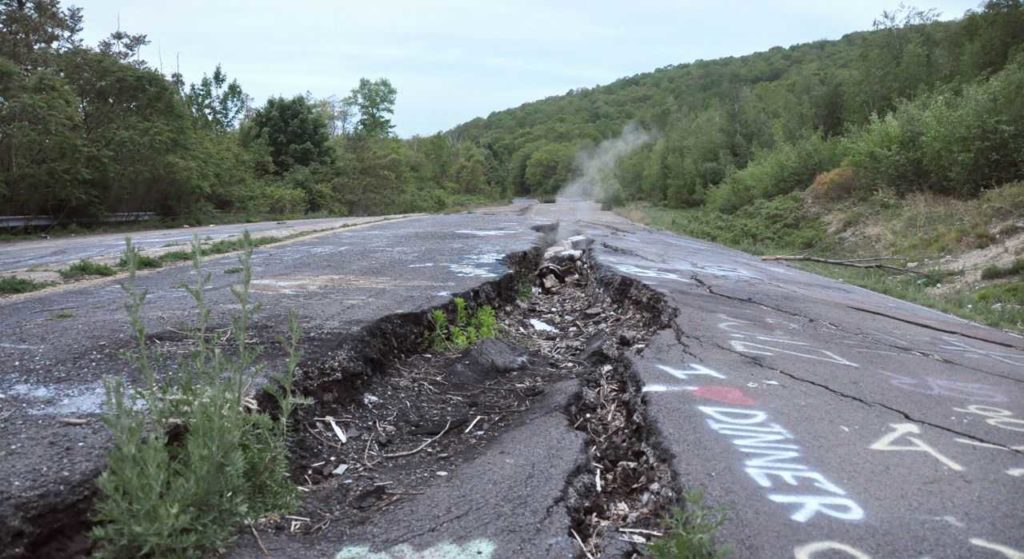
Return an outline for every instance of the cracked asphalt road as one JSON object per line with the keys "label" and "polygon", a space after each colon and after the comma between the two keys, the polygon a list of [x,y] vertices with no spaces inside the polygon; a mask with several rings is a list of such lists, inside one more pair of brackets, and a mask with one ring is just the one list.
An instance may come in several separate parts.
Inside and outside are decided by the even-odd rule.
{"label": "cracked asphalt road", "polygon": [[[560,220],[562,237],[579,232],[592,236],[598,263],[642,281],[664,294],[680,312],[671,329],[662,331],[632,360],[644,384],[648,410],[684,487],[704,489],[706,504],[728,512],[719,538],[733,547],[733,557],[859,558],[920,557],[1024,558],[1024,339],[723,247],[638,226],[587,204],[564,202],[448,216],[429,216],[343,231],[257,251],[255,290],[265,305],[260,324],[269,338],[281,332],[289,309],[300,311],[310,345],[328,347],[333,336],[388,313],[426,308],[502,272],[495,257],[539,242],[529,225]],[[0,516],[8,520],[37,501],[80,488],[101,466],[105,437],[96,422],[75,428],[55,420],[68,415],[93,417],[98,408],[97,383],[103,375],[125,371],[115,354],[128,343],[116,279],[0,301]],[[579,453],[578,441],[553,403],[494,445],[493,453],[454,472],[362,532],[311,544],[311,556],[367,557],[388,546],[410,558],[443,552],[483,557],[568,556],[575,552],[556,498]],[[189,278],[188,267],[174,267],[144,276],[152,294],[147,319],[153,331],[167,333],[187,318],[184,295],[170,288]],[[230,307],[223,270],[235,264],[231,256],[212,260],[212,297],[222,318]],[[52,315],[67,308],[75,317],[57,321]]]}
{"label": "cracked asphalt road", "polygon": [[26,270],[55,270],[83,259],[102,261],[117,261],[123,252],[125,236],[131,236],[135,245],[141,249],[151,253],[186,249],[197,234],[205,243],[240,237],[246,230],[255,237],[270,236],[283,237],[296,234],[330,230],[357,225],[376,222],[383,219],[374,217],[360,218],[327,218],[217,225],[202,227],[181,228],[63,237],[9,242],[0,244],[0,272],[5,273]]}
{"label": "cracked asphalt road", "polygon": [[738,557],[992,557],[1024,558],[1024,338],[708,243],[633,227],[604,214],[590,213],[580,205],[577,227],[597,239],[596,255],[599,262],[659,289],[680,312],[671,330],[662,331],[633,362],[643,381],[649,410],[685,487],[704,489],[709,507],[722,507],[729,517],[720,534]]}

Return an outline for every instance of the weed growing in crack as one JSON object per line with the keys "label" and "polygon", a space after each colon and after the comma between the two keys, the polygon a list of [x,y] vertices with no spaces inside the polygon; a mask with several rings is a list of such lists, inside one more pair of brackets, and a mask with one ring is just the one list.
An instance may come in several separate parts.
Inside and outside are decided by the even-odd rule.
{"label": "weed growing in crack", "polygon": [[530,281],[520,281],[517,288],[517,300],[522,301],[526,301],[530,300],[534,296],[532,284]]}
{"label": "weed growing in crack", "polygon": [[453,299],[455,307],[455,320],[450,321],[447,315],[441,309],[435,309],[431,314],[432,329],[430,333],[430,341],[434,351],[459,351],[483,339],[496,337],[498,328],[496,315],[493,308],[486,305],[478,307],[474,312],[468,310],[467,302],[463,298],[457,297]]}
{"label": "weed growing in crack", "polygon": [[87,259],[83,259],[58,272],[64,280],[70,280],[88,276],[97,276],[106,277],[115,275],[118,270],[108,265],[91,261]]}
{"label": "weed growing in crack", "polygon": [[10,276],[0,277],[0,294],[21,294],[43,289],[53,284],[50,282],[42,282],[20,277]]}
{"label": "weed growing in crack", "polygon": [[666,519],[666,532],[663,537],[648,545],[647,550],[649,556],[655,559],[717,559],[727,557],[731,551],[726,547],[721,547],[716,544],[715,537],[718,530],[725,521],[724,509],[710,509],[705,505],[702,492],[696,490],[686,493],[684,508],[675,509],[670,517]]}
{"label": "weed growing in crack", "polygon": [[107,410],[104,419],[114,438],[106,470],[97,481],[100,490],[91,537],[97,545],[96,557],[201,557],[223,549],[241,525],[258,517],[290,511],[297,503],[297,491],[288,478],[287,432],[289,414],[298,402],[291,384],[298,361],[300,332],[294,315],[290,321],[290,337],[285,343],[289,356],[285,372],[274,378],[268,391],[277,398],[277,419],[259,410],[248,394],[259,370],[256,361],[261,349],[248,341],[249,322],[257,306],[250,299],[252,245],[246,232],[244,249],[239,258],[241,280],[230,290],[240,310],[232,323],[229,336],[235,346],[221,349],[209,326],[210,310],[205,297],[211,274],[202,270],[202,252],[197,238],[193,242],[194,285],[185,286],[198,311],[189,337],[195,347],[188,358],[159,369],[170,373],[158,380],[155,374],[161,358],[148,344],[142,312],[147,293],[135,282],[141,256],[128,239],[125,253],[127,309],[135,343],[131,356],[141,375],[139,385],[130,389],[120,377],[106,380]]}
{"label": "weed growing in crack", "polygon": [[135,271],[142,269],[154,269],[163,267],[163,261],[159,258],[142,254],[140,250],[128,241],[126,250],[118,262],[118,266],[127,270],[133,267]]}

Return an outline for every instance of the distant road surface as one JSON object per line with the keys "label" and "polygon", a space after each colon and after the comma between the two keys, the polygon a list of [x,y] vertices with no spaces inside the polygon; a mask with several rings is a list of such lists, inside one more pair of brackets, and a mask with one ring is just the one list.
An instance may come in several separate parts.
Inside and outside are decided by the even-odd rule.
{"label": "distant road surface", "polygon": [[4,242],[0,244],[0,272],[10,272],[35,268],[55,268],[84,259],[100,259],[117,257],[124,249],[126,236],[130,236],[134,244],[143,250],[187,246],[197,234],[201,240],[216,241],[241,236],[245,230],[256,236],[285,236],[302,232],[336,229],[357,224],[379,221],[379,217],[358,217],[354,218],[333,218],[260,222],[126,232],[120,233],[98,234]]}

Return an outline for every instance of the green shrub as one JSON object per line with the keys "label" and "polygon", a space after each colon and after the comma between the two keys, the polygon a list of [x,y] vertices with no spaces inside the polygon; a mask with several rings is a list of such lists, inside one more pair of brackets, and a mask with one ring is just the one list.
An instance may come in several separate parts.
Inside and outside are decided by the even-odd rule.
{"label": "green shrub", "polygon": [[58,272],[64,280],[69,280],[87,276],[97,276],[108,277],[116,274],[118,272],[112,267],[105,264],[93,262],[87,259],[83,259]]}
{"label": "green shrub", "polygon": [[834,203],[851,197],[859,189],[854,170],[848,166],[841,166],[826,172],[821,173],[815,177],[813,182],[806,192],[810,200],[820,203]]}
{"label": "green shrub", "polygon": [[793,193],[768,200],[758,200],[732,214],[726,214],[705,208],[674,210],[658,208],[648,208],[644,210],[654,226],[705,239],[757,254],[796,252],[827,247],[826,226],[820,218],[807,214],[800,193]]}
{"label": "green shrub", "polygon": [[119,267],[127,269],[133,266],[135,270],[146,269],[154,269],[163,267],[163,262],[161,258],[142,254],[141,250],[129,243],[125,252],[121,257],[118,264]]}
{"label": "green shrub", "polygon": [[431,314],[431,324],[432,328],[429,336],[431,345],[436,351],[462,350],[482,339],[496,337],[498,328],[496,316],[492,307],[486,305],[479,307],[473,312],[469,312],[466,300],[457,296],[453,301],[455,308],[455,317],[450,322],[447,315],[440,309],[433,310]]}
{"label": "green shrub", "polygon": [[1017,275],[1024,274],[1024,259],[1016,259],[1013,263],[1006,267],[1002,267],[994,265],[986,267],[981,274],[981,279],[986,280],[998,279]]}
{"label": "green shrub", "polygon": [[964,197],[977,195],[985,188],[1021,179],[1024,174],[1024,110],[1018,93],[1024,89],[1024,55],[987,81],[968,85],[961,91],[947,89],[900,103],[893,112],[882,118],[873,118],[870,123],[852,135],[846,143],[850,163],[872,188],[891,187],[901,193],[927,191]]}
{"label": "green shrub", "polygon": [[162,261],[166,263],[171,262],[176,262],[190,260],[192,257],[191,253],[186,251],[173,251],[162,254],[159,258]]}
{"label": "green shrub", "polygon": [[823,139],[817,134],[796,143],[779,145],[771,150],[759,153],[745,168],[731,175],[722,183],[708,192],[707,205],[716,210],[731,213],[760,199],[768,199],[784,194],[805,190],[814,180],[817,175],[838,165],[840,161],[839,143]]}
{"label": "green shrub", "polygon": [[158,380],[155,371],[162,358],[149,347],[141,312],[147,293],[137,287],[138,252],[129,241],[125,256],[128,279],[124,286],[128,299],[127,308],[135,339],[134,361],[141,376],[137,386],[129,388],[121,377],[106,380],[107,410],[104,419],[113,436],[113,447],[108,456],[107,468],[97,482],[100,490],[91,536],[96,544],[96,557],[207,557],[224,548],[242,524],[271,513],[287,512],[297,504],[297,492],[289,480],[286,441],[290,412],[299,401],[292,392],[291,379],[298,362],[299,328],[292,316],[286,372],[274,378],[268,389],[277,399],[277,421],[256,408],[247,394],[259,371],[256,362],[260,349],[248,342],[248,326],[255,307],[250,299],[251,245],[240,255],[241,280],[230,289],[240,310],[231,325],[234,348],[221,348],[209,325],[210,311],[204,298],[210,277],[202,268],[198,239],[192,244],[196,284],[185,288],[196,303],[197,315],[190,338],[194,348],[190,356],[172,366],[160,367],[167,375]]}
{"label": "green shrub", "polygon": [[13,276],[0,277],[0,294],[17,294],[30,292],[43,289],[52,284],[49,282],[41,282],[25,278]]}

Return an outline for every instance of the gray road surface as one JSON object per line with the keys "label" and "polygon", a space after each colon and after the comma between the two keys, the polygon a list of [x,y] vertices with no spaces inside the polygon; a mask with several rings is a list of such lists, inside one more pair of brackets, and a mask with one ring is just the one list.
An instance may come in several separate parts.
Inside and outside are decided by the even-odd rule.
{"label": "gray road surface", "polygon": [[[559,219],[563,236],[578,231],[594,237],[598,262],[659,289],[680,312],[673,328],[661,332],[634,361],[645,387],[648,407],[683,485],[704,489],[708,506],[725,508],[729,517],[720,534],[738,557],[852,558],[1022,558],[1024,544],[1024,339],[712,244],[639,227],[586,204],[559,203],[460,215],[423,217],[343,231],[256,252],[255,288],[265,307],[260,324],[279,332],[289,310],[298,311],[312,341],[358,326],[386,313],[425,308],[502,272],[499,256],[539,242],[529,225]],[[101,400],[100,378],[126,370],[116,354],[129,344],[116,280],[0,302],[0,404],[8,415],[0,423],[0,516],[8,520],[42,495],[75,492],[100,468],[104,437],[96,422],[83,427],[61,426],[59,417],[94,415]],[[446,553],[473,557],[570,556],[564,516],[551,514],[567,470],[578,457],[578,440],[553,411],[507,434],[485,461],[456,472],[401,509],[393,531],[352,534],[348,541],[310,542],[309,556],[377,557],[359,551],[402,543],[409,557]],[[189,318],[184,295],[170,288],[190,277],[186,266],[145,275],[151,294],[147,320],[155,333],[166,333]],[[225,270],[235,262],[227,256],[210,264],[216,282],[210,292],[221,318],[229,308]],[[525,524],[497,510],[506,505],[522,511]],[[74,314],[67,320],[52,319],[62,309]],[[521,503],[531,493],[543,507]]]}
{"label": "gray road surface", "polygon": [[0,272],[10,272],[33,269],[56,269],[82,259],[105,260],[118,258],[124,249],[126,236],[131,236],[134,244],[144,251],[179,249],[188,246],[197,234],[202,241],[216,241],[239,237],[247,230],[254,236],[288,236],[296,233],[335,229],[363,223],[371,223],[381,218],[333,218],[260,222],[256,223],[216,225],[202,227],[180,228],[78,236],[5,242],[0,244]]}
{"label": "gray road surface", "polygon": [[662,331],[634,362],[644,382],[649,407],[684,485],[705,489],[708,506],[725,508],[729,518],[720,535],[740,557],[839,557],[1022,558],[1024,544],[1024,340],[1016,336],[715,245],[660,232],[645,231],[578,208],[581,229],[596,237],[598,261],[659,289],[680,312],[672,330]]}

